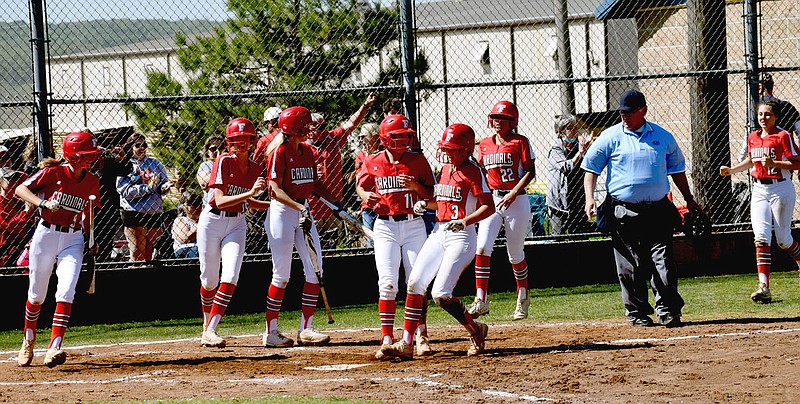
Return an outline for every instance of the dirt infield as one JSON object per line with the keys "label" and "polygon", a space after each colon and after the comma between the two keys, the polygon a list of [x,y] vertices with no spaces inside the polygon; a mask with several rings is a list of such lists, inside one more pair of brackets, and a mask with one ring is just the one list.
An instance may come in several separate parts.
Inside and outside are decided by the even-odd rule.
{"label": "dirt infield", "polygon": [[377,348],[377,330],[333,330],[333,344],[315,348],[264,349],[259,336],[229,337],[226,349],[200,348],[198,339],[152,343],[69,348],[67,364],[51,369],[41,365],[43,352],[37,350],[33,366],[19,369],[15,364],[16,353],[3,352],[0,364],[0,401],[12,402],[121,400],[259,397],[274,395],[361,398],[401,403],[420,402],[514,402],[531,401],[570,402],[710,402],[800,402],[800,318],[768,320],[750,319],[691,323],[681,328],[635,328],[621,322],[547,324],[537,323],[491,323],[485,353],[476,357],[466,357],[467,340],[461,327],[431,327],[434,356],[399,362],[379,362],[371,359]]}

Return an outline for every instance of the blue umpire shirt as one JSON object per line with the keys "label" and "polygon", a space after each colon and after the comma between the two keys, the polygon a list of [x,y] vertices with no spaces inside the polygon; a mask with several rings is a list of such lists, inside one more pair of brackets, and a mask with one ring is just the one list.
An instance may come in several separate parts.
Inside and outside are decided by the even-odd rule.
{"label": "blue umpire shirt", "polygon": [[684,156],[673,135],[659,125],[645,121],[638,133],[624,128],[621,123],[604,130],[589,148],[580,168],[598,175],[607,167],[606,187],[610,195],[619,200],[630,203],[651,202],[663,199],[670,190],[668,175],[684,172],[686,164]]}

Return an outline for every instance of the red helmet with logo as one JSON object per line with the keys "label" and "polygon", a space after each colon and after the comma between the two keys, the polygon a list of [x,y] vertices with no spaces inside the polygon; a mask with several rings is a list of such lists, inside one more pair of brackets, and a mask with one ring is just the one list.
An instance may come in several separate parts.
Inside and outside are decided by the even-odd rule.
{"label": "red helmet with logo", "polygon": [[88,132],[83,131],[79,132],[74,132],[69,134],[64,138],[62,146],[62,152],[65,159],[73,166],[81,168],[87,168],[100,157],[101,151],[97,146],[97,142],[93,135]]}
{"label": "red helmet with logo", "polygon": [[307,135],[309,131],[309,127],[312,122],[311,113],[307,108],[300,106],[293,106],[282,111],[278,119],[278,126],[284,134],[288,136],[299,135]]}
{"label": "red helmet with logo", "polygon": [[394,114],[386,117],[380,124],[379,133],[381,144],[388,149],[393,150],[407,148],[410,144],[415,131],[411,128],[410,123],[407,117],[401,114]]}
{"label": "red helmet with logo", "polygon": [[443,163],[447,163],[451,162],[442,153],[442,149],[448,149],[460,151],[466,158],[473,154],[476,136],[474,130],[468,125],[460,123],[454,123],[447,127],[444,132],[441,140],[437,143],[439,150],[437,153],[438,160]]}
{"label": "red helmet with logo", "polygon": [[226,142],[229,148],[232,145],[243,143],[249,139],[251,144],[252,144],[256,137],[256,132],[254,124],[248,118],[238,117],[240,118],[235,118],[228,123],[226,129]]}
{"label": "red helmet with logo", "polygon": [[512,121],[512,128],[516,130],[518,123],[519,113],[517,108],[514,103],[509,101],[503,100],[496,103],[493,107],[489,115],[488,127],[492,126],[491,119],[504,119]]}

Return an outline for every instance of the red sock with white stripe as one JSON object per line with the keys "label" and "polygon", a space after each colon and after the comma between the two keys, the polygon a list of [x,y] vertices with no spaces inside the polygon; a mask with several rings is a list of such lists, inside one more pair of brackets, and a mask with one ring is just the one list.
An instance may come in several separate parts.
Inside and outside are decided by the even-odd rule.
{"label": "red sock with white stripe", "polygon": [[205,329],[209,323],[210,315],[212,308],[214,297],[218,288],[207,290],[201,286],[200,291],[201,307],[203,315],[203,329]]}
{"label": "red sock with white stripe", "polygon": [[53,318],[51,337],[50,343],[48,348],[60,348],[63,337],[69,323],[71,313],[72,303],[62,302],[57,302]]}
{"label": "red sock with white stripe", "polygon": [[771,253],[770,246],[756,246],[756,262],[759,281],[769,287],[769,277],[771,269]]}
{"label": "red sock with white stripe", "polygon": [[379,299],[378,303],[381,329],[382,334],[381,343],[394,343],[393,330],[395,318],[396,306],[396,300],[391,300]]}
{"label": "red sock with white stripe", "polygon": [[785,250],[790,256],[793,260],[797,261],[800,260],[800,244],[797,240],[793,240],[792,244],[787,248]]}
{"label": "red sock with white stripe", "polygon": [[306,282],[304,284],[301,301],[301,330],[311,327],[314,314],[315,314],[317,304],[320,291],[320,285],[312,283]]}
{"label": "red sock with white stripe", "polygon": [[515,278],[517,287],[518,299],[526,299],[528,296],[528,268],[526,260],[523,259],[522,261],[516,264],[512,264],[512,268]]}
{"label": "red sock with white stripe", "polygon": [[403,339],[407,344],[412,344],[414,335],[421,319],[423,308],[424,295],[412,294],[408,294],[406,300],[404,315],[404,326]]}
{"label": "red sock with white stripe", "polygon": [[37,324],[39,316],[41,309],[41,304],[34,304],[26,300],[26,304],[24,326],[24,335],[26,340],[31,341],[36,340],[36,332]]}
{"label": "red sock with white stripe", "polygon": [[236,285],[231,283],[224,283],[223,281],[220,285],[215,295],[210,313],[210,318],[206,329],[212,330],[216,330],[216,329],[232,298]]}
{"label": "red sock with white stripe", "polygon": [[273,329],[277,329],[277,322],[285,291],[285,288],[281,288],[274,285],[270,284],[268,291],[268,295],[266,305],[266,332],[269,333]]}
{"label": "red sock with white stripe", "polygon": [[490,266],[491,256],[485,255],[476,255],[475,262],[475,274],[476,292],[476,296],[486,302],[487,298],[490,273]]}

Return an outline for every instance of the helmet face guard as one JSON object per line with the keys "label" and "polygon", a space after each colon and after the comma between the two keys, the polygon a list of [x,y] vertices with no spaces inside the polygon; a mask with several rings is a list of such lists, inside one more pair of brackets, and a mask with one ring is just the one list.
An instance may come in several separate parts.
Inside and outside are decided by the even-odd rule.
{"label": "helmet face guard", "polygon": [[286,136],[308,136],[311,129],[312,120],[310,111],[304,107],[300,106],[294,106],[284,110],[280,115],[278,119],[278,126],[284,134]]}
{"label": "helmet face guard", "polygon": [[517,107],[512,102],[503,100],[496,103],[492,109],[488,116],[488,128],[493,128],[492,119],[503,119],[511,121],[511,129],[517,129],[519,114]]}
{"label": "helmet face guard", "polygon": [[242,117],[231,120],[226,127],[226,144],[229,150],[242,148],[251,146],[256,137],[255,127],[251,121],[246,118],[240,118]]}
{"label": "helmet face guard", "polygon": [[[444,164],[448,163],[450,164],[459,165],[465,161],[474,151],[475,141],[475,134],[473,129],[467,125],[459,123],[454,123],[446,128],[441,139],[437,144],[438,148],[437,155],[437,160]],[[454,162],[453,157],[463,157],[463,159],[458,159]]]}
{"label": "helmet face guard", "polygon": [[75,168],[89,169],[94,162],[98,160],[101,154],[101,149],[97,147],[97,142],[93,135],[88,132],[74,132],[67,135],[64,139],[62,147],[63,156],[66,161]]}
{"label": "helmet face guard", "polygon": [[392,150],[407,149],[411,143],[412,137],[416,132],[411,128],[410,123],[407,117],[401,114],[394,114],[386,117],[381,123],[379,129],[379,136],[381,144],[387,149]]}

